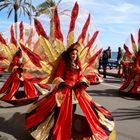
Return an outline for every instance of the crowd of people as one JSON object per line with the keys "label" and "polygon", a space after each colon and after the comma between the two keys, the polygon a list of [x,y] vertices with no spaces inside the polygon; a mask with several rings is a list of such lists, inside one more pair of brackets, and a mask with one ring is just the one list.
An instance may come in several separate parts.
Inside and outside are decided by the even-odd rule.
{"label": "crowd of people", "polygon": [[[118,77],[126,79],[128,76],[129,72],[131,68],[131,67],[126,65],[130,62],[132,63],[133,62],[132,55],[133,54],[129,55],[128,54],[128,46],[127,48],[125,44],[122,50],[122,47],[118,47],[118,50],[116,60],[113,61],[116,61],[116,68],[118,72],[117,73]],[[99,70],[102,66],[103,72],[103,78],[106,78],[107,72],[107,67],[111,68],[110,69],[112,68],[110,63],[109,60],[111,60],[111,54],[112,56],[111,48],[109,45],[108,48],[103,51],[101,56],[100,57],[99,62],[100,66],[99,64]]]}
{"label": "crowd of people", "polygon": [[[133,48],[133,52],[130,51],[128,47],[124,44],[125,45],[121,48],[122,47],[118,47],[117,58],[117,77],[121,78],[122,84],[122,85],[119,89],[120,94],[123,95],[132,97],[139,98],[140,92],[140,82],[139,84],[140,77],[139,72],[140,74],[140,53],[138,48],[136,48],[136,44],[134,44],[134,39],[132,39]],[[108,49],[106,50],[104,50],[102,54],[102,60],[103,72],[104,78],[106,78],[106,74],[108,63],[109,56],[108,51],[109,53]],[[133,37],[131,34],[131,38]]]}

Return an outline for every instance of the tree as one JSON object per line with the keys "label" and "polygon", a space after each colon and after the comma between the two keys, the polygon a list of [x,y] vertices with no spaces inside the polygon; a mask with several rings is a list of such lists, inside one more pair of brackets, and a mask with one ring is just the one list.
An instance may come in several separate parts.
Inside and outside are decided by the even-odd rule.
{"label": "tree", "polygon": [[[8,9],[8,19],[11,15],[13,11],[14,13],[14,20],[15,26],[18,21],[18,14],[19,12],[19,16],[23,13],[24,15],[28,15],[28,16],[30,20],[30,24],[31,22],[31,16],[32,16],[30,11],[32,11],[29,9],[35,10],[34,6],[28,1],[30,0],[0,0],[0,11],[2,11],[4,9]],[[17,36],[17,29],[15,29],[16,34]]]}

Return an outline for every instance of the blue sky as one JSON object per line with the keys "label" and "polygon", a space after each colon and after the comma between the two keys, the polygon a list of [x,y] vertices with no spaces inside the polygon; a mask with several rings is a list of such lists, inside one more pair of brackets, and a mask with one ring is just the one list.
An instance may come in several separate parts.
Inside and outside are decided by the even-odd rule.
{"label": "blue sky", "polygon": [[[140,1],[138,0],[85,0],[77,0],[77,1],[80,7],[87,10],[91,15],[94,24],[100,32],[99,36],[99,40],[101,44],[101,45],[105,50],[110,45],[113,51],[117,51],[117,50],[119,46],[123,46],[124,43],[128,42],[128,38],[131,32],[132,33],[137,31],[140,27]],[[7,19],[7,15],[6,11],[1,11],[0,22],[0,32],[4,32],[9,26],[13,21],[13,17],[12,15],[10,19]],[[40,3],[44,1],[45,0],[32,0],[34,5],[38,5]],[[29,23],[29,19],[22,16],[19,20],[22,20]],[[76,0],[62,0],[62,3],[71,2],[75,2]]]}

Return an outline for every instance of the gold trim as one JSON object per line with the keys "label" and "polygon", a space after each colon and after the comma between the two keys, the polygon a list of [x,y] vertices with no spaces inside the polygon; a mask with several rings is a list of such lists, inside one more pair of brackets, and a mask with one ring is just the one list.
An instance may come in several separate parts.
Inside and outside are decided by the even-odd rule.
{"label": "gold trim", "polygon": [[112,131],[114,129],[115,125],[114,121],[111,121],[105,118],[105,117],[100,111],[96,110],[100,118],[99,119],[100,123],[106,126],[108,126],[106,127],[110,130],[108,131]]}
{"label": "gold trim", "polygon": [[64,81],[61,77],[57,77],[53,80],[52,84],[57,84],[58,86],[61,82],[65,82]]}
{"label": "gold trim", "polygon": [[113,130],[110,135],[109,138],[109,140],[116,140],[117,139],[116,135],[116,131],[114,130]]}
{"label": "gold trim", "polygon": [[130,91],[130,88],[131,90],[134,85],[134,81],[130,81],[132,82],[127,86],[128,87],[123,90],[120,91],[126,92]]}
{"label": "gold trim", "polygon": [[51,115],[43,122],[40,124],[39,125],[36,130],[31,133],[32,136],[37,140],[46,140],[48,138],[50,131],[54,124],[54,110]]}
{"label": "gold trim", "polygon": [[90,82],[86,79],[88,78],[83,77],[78,81],[80,82],[84,82],[88,84],[89,86],[90,84]]}
{"label": "gold trim", "polygon": [[[62,103],[65,96],[65,94],[62,94],[61,90],[59,90],[55,95],[56,103],[57,101],[57,106],[60,107]],[[72,89],[72,104],[78,104],[78,100],[77,99],[74,91]]]}
{"label": "gold trim", "polygon": [[43,88],[41,87],[36,83],[34,84],[38,91],[42,93],[41,94],[45,95],[46,94],[48,93],[48,89]]}
{"label": "gold trim", "polygon": [[92,101],[92,97],[88,95],[86,91],[84,90],[82,90],[82,96],[88,100],[89,102]]}

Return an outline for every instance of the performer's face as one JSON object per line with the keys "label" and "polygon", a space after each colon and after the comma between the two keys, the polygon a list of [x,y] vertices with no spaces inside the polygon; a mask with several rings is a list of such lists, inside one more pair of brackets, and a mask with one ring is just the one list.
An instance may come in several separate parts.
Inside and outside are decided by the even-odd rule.
{"label": "performer's face", "polygon": [[70,54],[70,58],[73,62],[74,61],[77,59],[78,54],[77,50],[73,50]]}

